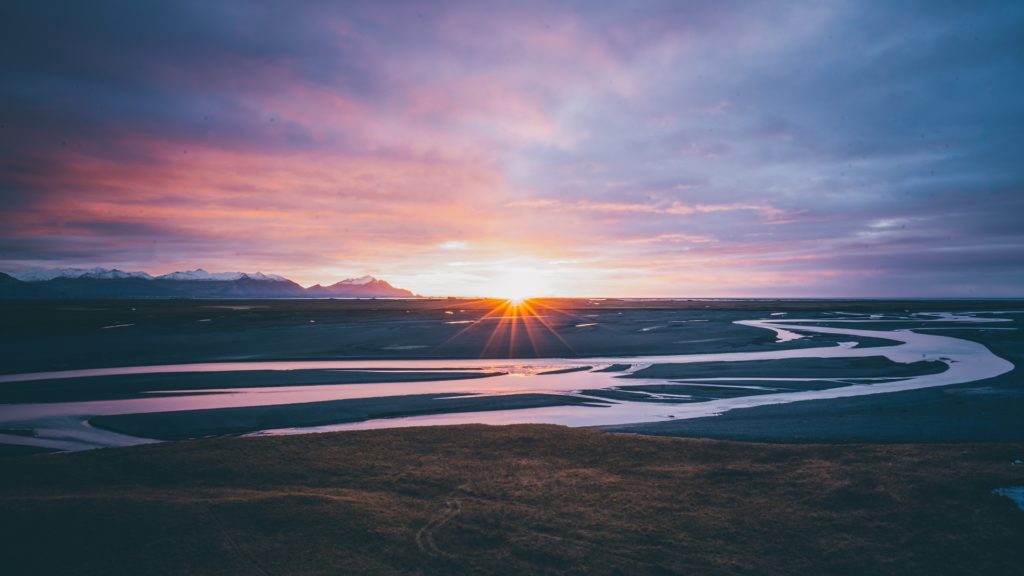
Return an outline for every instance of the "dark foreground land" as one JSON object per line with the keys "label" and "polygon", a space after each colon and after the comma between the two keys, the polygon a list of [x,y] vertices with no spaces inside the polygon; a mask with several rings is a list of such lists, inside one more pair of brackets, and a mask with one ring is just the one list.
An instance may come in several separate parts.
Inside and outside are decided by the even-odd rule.
{"label": "dark foreground land", "polygon": [[550,426],[464,426],[324,434],[289,437],[220,439],[71,454],[29,456],[6,460],[0,479],[0,550],[5,574],[296,574],[805,574],[1019,574],[1024,563],[1024,513],[1008,499],[990,493],[995,488],[1024,485],[1024,467],[1010,462],[1024,455],[1024,444],[928,445],[777,445],[626,435]]}
{"label": "dark foreground land", "polygon": [[[747,301],[705,300],[658,301],[599,299],[546,299],[531,301],[534,315],[518,321],[521,329],[515,332],[502,322],[504,301],[481,299],[421,299],[417,300],[108,300],[0,301],[0,374],[116,366],[205,362],[326,359],[517,358],[618,356],[753,351],[774,347],[775,335],[768,331],[732,324],[734,320],[766,317],[771,313],[785,312],[803,317],[835,312],[885,314],[903,314],[911,312],[1024,309],[1024,300],[941,301],[937,300],[751,300]],[[816,347],[852,338],[815,335],[789,343],[786,347]],[[885,345],[890,342],[862,339],[865,346]]]}

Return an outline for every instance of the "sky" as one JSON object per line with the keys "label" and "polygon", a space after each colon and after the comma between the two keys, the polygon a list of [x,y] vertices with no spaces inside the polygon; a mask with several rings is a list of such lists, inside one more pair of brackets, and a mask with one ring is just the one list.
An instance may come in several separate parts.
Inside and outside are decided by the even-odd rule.
{"label": "sky", "polygon": [[423,295],[495,295],[511,285],[537,296],[754,297],[1024,296],[1024,2],[598,2],[445,2],[35,1],[0,5],[0,270],[63,266],[101,266],[161,273],[194,268],[278,273],[306,285],[371,274]]}

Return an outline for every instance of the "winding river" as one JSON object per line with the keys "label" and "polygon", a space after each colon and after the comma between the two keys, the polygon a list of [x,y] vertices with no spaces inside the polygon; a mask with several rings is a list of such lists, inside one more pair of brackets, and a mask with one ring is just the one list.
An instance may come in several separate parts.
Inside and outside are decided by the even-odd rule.
{"label": "winding river", "polygon": [[[909,329],[884,330],[857,328],[860,323],[958,323],[966,326],[1010,320],[969,314],[934,313],[895,318],[864,317],[737,320],[738,324],[773,331],[780,343],[815,333],[893,341],[892,345],[860,348],[854,341],[819,347],[729,353],[559,359],[459,360],[348,360],[208,363],[126,367],[0,375],[0,387],[5,383],[120,375],[313,369],[324,370],[399,371],[436,370],[471,372],[501,372],[498,376],[469,379],[389,383],[289,386],[192,391],[172,396],[151,396],[114,400],[0,405],[0,428],[8,430],[32,430],[32,435],[0,434],[0,442],[69,450],[148,443],[154,441],[90,427],[88,420],[94,416],[218,408],[274,405],[332,400],[405,396],[415,394],[444,394],[450,396],[504,395],[534,393],[568,395],[594,400],[595,404],[440,414],[372,420],[318,427],[265,430],[254,434],[282,434],[393,427],[471,423],[503,424],[520,423],[547,423],[574,426],[603,426],[711,416],[737,409],[807,400],[820,400],[894,392],[965,383],[994,377],[1012,370],[1014,366],[979,343],[946,335],[916,332]],[[687,403],[671,402],[686,395],[665,394],[661,403],[658,394],[636,392],[638,401],[589,397],[584,390],[613,389],[626,384],[619,378],[652,365],[808,358],[859,358],[883,357],[903,365],[924,360],[943,362],[947,367],[943,372],[913,376],[845,379],[840,375],[825,375],[837,384],[834,388],[767,393]],[[792,378],[686,378],[687,382],[729,386],[728,381],[797,380]],[[627,385],[666,384],[662,379],[630,378]],[[628,365],[623,371],[601,371],[613,365]]]}

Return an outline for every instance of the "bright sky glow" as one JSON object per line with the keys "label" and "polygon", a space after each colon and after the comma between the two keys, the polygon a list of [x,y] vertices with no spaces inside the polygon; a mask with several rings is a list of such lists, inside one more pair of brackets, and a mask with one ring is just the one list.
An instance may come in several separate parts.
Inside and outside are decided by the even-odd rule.
{"label": "bright sky glow", "polygon": [[567,296],[1020,296],[1024,290],[1024,169],[1020,127],[1024,122],[1023,3],[847,2],[330,2],[140,2],[11,3],[0,23],[0,271],[40,266],[115,267],[158,274],[185,269],[265,271],[309,285],[370,274],[425,295]]}

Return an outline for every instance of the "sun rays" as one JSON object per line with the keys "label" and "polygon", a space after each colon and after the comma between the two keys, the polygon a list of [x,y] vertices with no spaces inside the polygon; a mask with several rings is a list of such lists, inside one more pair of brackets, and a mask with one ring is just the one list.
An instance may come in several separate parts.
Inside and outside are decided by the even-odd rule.
{"label": "sun rays", "polygon": [[484,315],[474,321],[445,341],[443,346],[471,333],[474,338],[480,338],[484,343],[479,356],[491,358],[541,357],[563,355],[575,355],[575,350],[559,332],[559,326],[567,320],[575,319],[574,315],[558,307],[555,301],[549,299],[510,297],[499,301],[487,300],[489,308]]}

